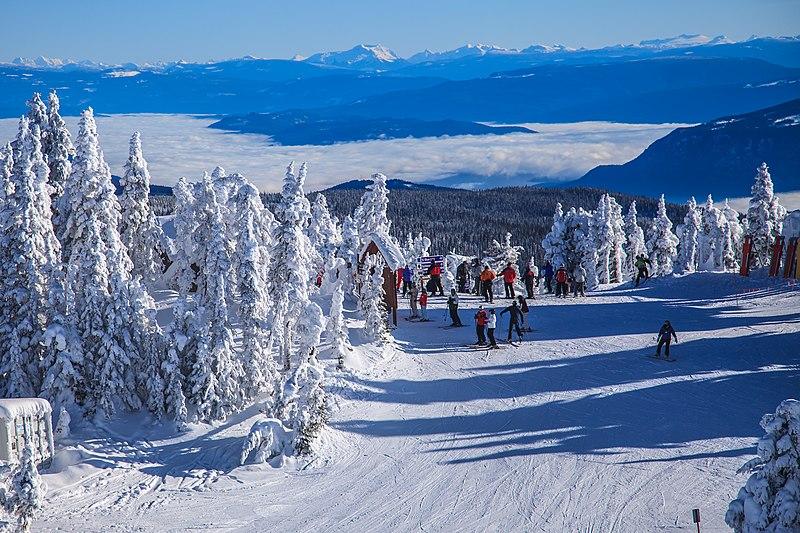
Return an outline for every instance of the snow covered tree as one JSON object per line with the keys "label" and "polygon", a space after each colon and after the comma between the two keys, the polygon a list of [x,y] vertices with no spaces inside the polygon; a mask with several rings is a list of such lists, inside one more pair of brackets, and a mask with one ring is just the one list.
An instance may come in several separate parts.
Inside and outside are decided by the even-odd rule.
{"label": "snow covered tree", "polygon": [[780,205],[778,197],[774,195],[773,183],[766,163],[762,163],[758,168],[754,183],[751,189],[751,197],[747,214],[748,230],[753,239],[752,255],[755,266],[765,266],[770,263],[771,247],[776,236],[782,232],[782,222],[786,214],[786,209]]}
{"label": "snow covered tree", "polygon": [[280,200],[275,209],[275,214],[277,225],[274,231],[269,270],[268,291],[271,307],[267,322],[270,332],[270,346],[277,347],[285,371],[291,368],[294,336],[297,320],[309,301],[309,277],[311,258],[310,243],[304,230],[310,215],[310,205],[304,194],[303,189],[306,173],[306,164],[301,165],[299,173],[295,175],[293,162],[287,169]]}
{"label": "snow covered tree", "polygon": [[[237,267],[237,277],[239,284],[240,305],[239,312],[243,338],[241,359],[244,370],[243,394],[250,400],[266,389],[272,395],[272,387],[278,377],[278,371],[268,346],[268,331],[265,326],[268,307],[265,265],[268,261],[268,249],[259,242],[256,217],[258,212],[245,207],[242,211],[243,218],[240,223],[239,236],[236,247]],[[255,198],[260,202],[256,191]]]}
{"label": "snow covered tree", "polygon": [[566,267],[571,273],[579,265],[583,266],[586,271],[586,289],[593,290],[599,285],[599,278],[597,269],[598,261],[597,241],[594,215],[581,208],[571,209],[566,217],[567,223],[568,251]]}
{"label": "snow covered tree", "polygon": [[294,449],[300,455],[306,455],[313,452],[313,444],[327,422],[329,416],[327,395],[324,389],[324,371],[316,356],[317,349],[324,327],[324,318],[321,310],[317,304],[308,302],[298,321],[298,331],[302,332],[299,349],[300,361],[295,367],[285,385],[281,396],[280,411],[287,426],[294,430]]}
{"label": "snow covered tree", "polygon": [[355,277],[358,261],[358,255],[360,251],[360,242],[357,224],[351,216],[347,215],[342,224],[342,240],[336,252],[336,257],[340,258],[345,261],[346,273],[343,283],[346,295],[354,295],[355,287],[353,282]]}
{"label": "snow covered tree", "polygon": [[358,225],[358,231],[361,245],[366,244],[371,234],[378,232],[382,232],[389,236],[390,232],[391,223],[388,218],[388,193],[387,180],[386,176],[380,173],[372,174],[373,183],[367,187],[367,189],[362,196],[361,202],[354,218]]}
{"label": "snow covered tree", "polygon": [[46,489],[37,470],[32,439],[27,437],[21,451],[20,463],[13,470],[10,487],[0,489],[0,503],[6,512],[17,519],[17,531],[24,532],[31,531],[33,520],[43,506]]}
{"label": "snow covered tree", "polygon": [[37,128],[40,143],[43,155],[47,153],[48,143],[47,136],[48,112],[39,92],[34,92],[32,97],[27,103],[28,111],[27,116],[30,126],[31,131]]}
{"label": "snow covered tree", "polygon": [[566,254],[565,250],[566,242],[566,227],[564,219],[564,215],[561,203],[558,203],[555,210],[552,227],[550,231],[543,240],[542,245],[544,252],[545,260],[550,262],[555,269],[566,264]]}
{"label": "snow covered tree", "polygon": [[624,230],[626,237],[625,251],[626,255],[626,266],[625,268],[627,276],[631,279],[635,277],[637,270],[635,265],[636,257],[647,253],[643,229],[638,225],[637,219],[638,215],[635,201],[632,201],[624,220]]}
{"label": "snow covered tree", "polygon": [[65,317],[60,309],[64,302],[60,302],[51,311],[51,319],[42,341],[44,351],[41,366],[44,376],[39,396],[48,399],[54,409],[68,409],[82,403],[84,391],[84,379],[83,370],[84,356],[81,340],[76,331],[74,324]]}
{"label": "snow covered tree", "polygon": [[352,356],[353,349],[349,339],[348,329],[344,315],[344,284],[341,275],[334,286],[331,301],[330,314],[327,326],[327,336],[332,348],[333,353],[337,361],[337,369],[342,370],[348,366],[349,360]]}
{"label": "snow covered tree", "polygon": [[709,195],[701,215],[701,228],[698,240],[698,264],[701,269],[711,271],[719,269],[723,267],[723,259],[725,228],[725,220],[720,211],[715,207],[712,196]]}
{"label": "snow covered tree", "polygon": [[[513,245],[511,241],[513,235],[507,231],[502,241],[493,240],[488,249],[484,251],[484,264],[488,264],[495,272],[499,274],[510,263],[516,274],[517,281],[521,280],[518,263],[521,253],[525,249],[521,246]],[[503,279],[498,275],[494,284],[502,287]]]}
{"label": "snow covered tree", "polygon": [[383,341],[388,337],[387,320],[387,312],[384,301],[385,293],[383,286],[383,275],[384,263],[378,255],[369,255],[363,265],[361,294],[359,302],[361,313],[365,320],[365,327],[364,331],[367,338],[371,340]]}
{"label": "snow covered tree", "polygon": [[603,194],[600,199],[596,210],[593,216],[593,229],[592,234],[594,241],[594,245],[597,255],[597,266],[598,282],[606,284],[611,283],[611,271],[610,266],[611,254],[614,243],[614,230],[611,219],[611,208],[608,194]]}
{"label": "snow covered tree", "polygon": [[173,222],[176,234],[175,249],[171,257],[173,264],[169,281],[171,287],[178,291],[179,295],[186,296],[193,287],[196,275],[195,269],[196,265],[194,245],[194,237],[197,224],[196,219],[194,185],[188,183],[185,177],[180,177],[173,190],[175,198],[174,218]]}
{"label": "snow covered tree", "polygon": [[45,144],[43,148],[49,168],[48,182],[52,190],[51,198],[53,207],[53,218],[56,235],[58,235],[60,217],[55,209],[59,198],[63,194],[65,184],[71,172],[71,165],[70,158],[74,152],[71,135],[63,119],[60,115],[60,101],[55,91],[51,91],[49,98],[49,108],[46,129]]}
{"label": "snow covered tree", "polygon": [[210,177],[205,175],[199,202],[196,207],[200,221],[195,233],[198,239],[204,239],[207,244],[198,281],[196,320],[196,339],[197,347],[187,380],[187,402],[195,408],[194,419],[201,421],[223,420],[243,406],[243,394],[240,386],[243,376],[241,365],[234,352],[234,342],[229,320],[227,296],[230,266],[230,258],[222,211],[216,200],[216,194]]}
{"label": "snow covered tree", "polygon": [[130,139],[129,156],[124,168],[125,172],[120,181],[122,192],[120,197],[121,215],[119,232],[123,245],[126,247],[133,266],[133,276],[139,276],[146,285],[151,286],[161,277],[163,264],[162,259],[164,235],[160,225],[156,221],[149,204],[150,184],[150,177],[147,164],[142,152],[140,133],[135,131]]}
{"label": "snow covered tree", "polygon": [[164,377],[164,405],[166,414],[173,419],[178,430],[185,430],[188,414],[184,386],[184,369],[189,370],[189,364],[196,358],[196,341],[194,333],[195,321],[194,309],[189,303],[186,295],[181,295],[177,300],[173,308],[173,320],[165,334],[168,346],[166,356],[162,364],[161,372]]}
{"label": "snow covered tree", "polygon": [[683,272],[693,272],[697,269],[698,263],[698,236],[701,230],[702,222],[695,198],[691,197],[687,203],[687,212],[684,218],[680,239],[680,247],[679,265]]}
{"label": "snow covered tree", "polygon": [[142,405],[137,392],[147,393],[146,377],[137,374],[148,360],[142,348],[157,342],[160,332],[153,315],[154,303],[136,279],[131,278],[132,265],[118,232],[120,210],[111,180],[111,175],[99,146],[93,112],[89,109],[83,113],[79,125],[76,154],[69,183],[76,188],[61,197],[62,213],[69,213],[62,240],[68,248],[67,263],[67,316],[73,316],[87,359],[84,366],[88,409],[90,414],[101,412],[108,416],[113,414],[118,403],[132,409],[137,409]]}
{"label": "snow covered tree", "polygon": [[313,250],[315,254],[312,272],[316,275],[323,271],[325,265],[334,254],[342,242],[342,231],[337,221],[331,216],[325,195],[318,192],[311,208],[311,218],[306,232],[308,236]]}
{"label": "snow covered tree", "polygon": [[625,278],[625,262],[627,258],[625,250],[626,237],[621,206],[614,197],[609,195],[608,198],[609,209],[608,210],[613,237],[611,243],[609,263],[610,275],[610,282],[615,283],[621,283]]}
{"label": "snow covered tree", "polygon": [[737,533],[787,532],[800,530],[800,401],[789,399],[783,401],[777,408],[775,414],[765,414],[760,423],[766,434],[758,441],[757,457],[745,463],[738,471],[752,473],[744,486],[740,489],[736,499],[731,502],[725,516],[726,523]]}
{"label": "snow covered tree", "polygon": [[659,200],[656,217],[652,220],[647,246],[652,267],[651,273],[655,276],[667,276],[673,272],[673,267],[677,252],[678,238],[672,231],[672,223],[667,215],[664,195],[662,194]]}
{"label": "snow covered tree", "polygon": [[744,229],[740,221],[738,212],[730,206],[727,198],[722,210],[722,214],[726,221],[726,234],[727,232],[726,246],[729,242],[730,249],[726,248],[725,252],[725,266],[727,270],[738,270],[739,266],[738,258],[741,254],[744,235]]}

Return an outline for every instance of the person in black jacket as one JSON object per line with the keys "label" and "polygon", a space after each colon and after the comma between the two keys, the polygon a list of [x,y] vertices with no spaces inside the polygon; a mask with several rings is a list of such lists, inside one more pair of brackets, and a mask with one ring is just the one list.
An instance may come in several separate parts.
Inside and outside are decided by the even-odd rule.
{"label": "person in black jacket", "polygon": [[468,265],[466,261],[463,261],[457,268],[456,276],[458,288],[458,292],[464,293],[467,292],[468,269]]}
{"label": "person in black jacket", "polygon": [[457,294],[456,289],[451,289],[451,293],[447,301],[449,311],[452,322],[451,326],[458,327],[463,325],[460,319],[458,312],[458,303],[459,299]]}
{"label": "person in black jacket", "polygon": [[661,356],[661,350],[662,346],[665,346],[665,358],[670,359],[670,344],[672,339],[674,338],[675,342],[678,342],[675,330],[667,319],[658,332],[658,342],[656,354],[656,358]]}
{"label": "person in black jacket", "polygon": [[504,315],[507,311],[510,315],[509,327],[507,340],[510,344],[512,340],[512,331],[516,330],[519,341],[523,340],[522,331],[520,327],[520,323],[522,316],[516,300],[514,300],[511,306],[507,307],[501,311],[500,315]]}

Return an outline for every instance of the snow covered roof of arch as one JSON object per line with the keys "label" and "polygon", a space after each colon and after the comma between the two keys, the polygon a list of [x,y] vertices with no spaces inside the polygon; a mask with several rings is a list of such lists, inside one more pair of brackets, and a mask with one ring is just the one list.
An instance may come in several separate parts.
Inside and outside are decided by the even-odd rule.
{"label": "snow covered roof of arch", "polygon": [[366,243],[360,251],[359,258],[363,258],[369,246],[370,242],[374,243],[390,268],[394,270],[401,268],[405,265],[406,261],[402,252],[399,246],[390,236],[383,232],[379,231],[371,234]]}
{"label": "snow covered roof of arch", "polygon": [[52,412],[52,408],[47,400],[39,398],[12,398],[10,399],[0,399],[0,419],[7,420],[12,420],[21,416],[48,414]]}

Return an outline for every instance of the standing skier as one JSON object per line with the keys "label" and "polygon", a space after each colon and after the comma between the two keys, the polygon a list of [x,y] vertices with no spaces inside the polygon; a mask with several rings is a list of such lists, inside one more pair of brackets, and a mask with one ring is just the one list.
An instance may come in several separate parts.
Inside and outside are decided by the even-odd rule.
{"label": "standing skier", "polygon": [[480,276],[482,292],[485,302],[489,303],[493,303],[493,281],[496,276],[495,274],[488,265],[486,265]]}
{"label": "standing skier", "polygon": [[528,318],[529,314],[529,307],[525,298],[521,295],[517,296],[517,300],[521,314],[521,322],[522,330],[528,332],[533,331]]}
{"label": "standing skier", "polygon": [[665,346],[665,358],[670,359],[670,343],[673,338],[676,343],[678,342],[675,330],[671,325],[669,320],[666,320],[658,332],[658,342],[655,356],[660,358],[662,346]]}
{"label": "standing skier", "polygon": [[423,288],[421,294],[419,298],[420,309],[421,315],[421,321],[429,321],[427,314],[428,292]]}
{"label": "standing skier", "polygon": [[507,339],[507,342],[512,343],[512,331],[516,330],[520,342],[523,340],[522,332],[520,326],[521,312],[515,299],[511,305],[502,310],[500,314],[504,315],[507,311],[510,315],[509,320],[509,327]]}
{"label": "standing skier", "polygon": [[523,279],[526,287],[527,297],[532,299],[535,298],[534,287],[535,282],[538,277],[538,269],[531,259],[531,263],[527,267],[523,275]]}
{"label": "standing skier", "polygon": [[430,277],[431,291],[433,296],[436,296],[436,291],[438,290],[440,296],[444,297],[444,292],[443,287],[441,281],[441,270],[442,268],[440,264],[434,261],[428,270],[428,273]]}
{"label": "standing skier", "polygon": [[553,292],[552,285],[552,281],[554,274],[553,266],[550,261],[546,261],[543,270],[544,270],[543,275],[544,275],[546,292],[549,294]]}
{"label": "standing skier", "polygon": [[447,301],[448,308],[452,322],[451,326],[456,327],[460,327],[463,325],[460,320],[458,312],[458,308],[459,298],[456,289],[451,289],[451,293]]}
{"label": "standing skier", "polygon": [[413,272],[410,267],[406,265],[403,270],[402,279],[402,296],[406,296],[407,292],[413,284],[412,282],[413,278]]}
{"label": "standing skier", "polygon": [[458,288],[458,292],[462,293],[467,292],[468,266],[467,262],[463,261],[457,268],[456,276]]}
{"label": "standing skier", "polygon": [[581,297],[585,296],[585,287],[587,275],[585,268],[579,264],[577,268],[575,268],[573,275],[574,284],[573,289],[573,296],[576,297],[580,294]]}
{"label": "standing skier", "polygon": [[504,283],[505,292],[505,296],[507,299],[511,299],[515,298],[515,294],[513,285],[516,278],[516,272],[511,263],[508,263],[505,269],[501,273]]}
{"label": "standing skier", "polygon": [[563,264],[558,269],[556,273],[556,287],[555,296],[557,297],[562,296],[560,297],[567,298],[568,286],[567,288],[568,276],[567,271]]}
{"label": "standing skier", "polygon": [[497,318],[496,314],[494,309],[490,309],[489,315],[487,323],[487,331],[491,349],[492,348],[499,348],[496,341],[494,333],[496,328]]}
{"label": "standing skier", "polygon": [[474,258],[470,266],[469,273],[473,283],[472,293],[476,295],[481,295],[481,283],[480,274],[481,276],[480,262],[478,258]]}
{"label": "standing skier", "polygon": [[638,287],[641,279],[647,280],[649,277],[648,267],[651,263],[647,257],[643,255],[638,255],[636,258],[635,265],[637,269],[637,275],[635,281],[635,286]]}
{"label": "standing skier", "polygon": [[415,283],[411,283],[408,290],[408,295],[410,300],[410,304],[411,312],[410,318],[420,318],[418,310],[418,290]]}
{"label": "standing skier", "polygon": [[477,339],[477,345],[482,346],[486,344],[486,337],[485,332],[486,326],[489,318],[487,313],[481,305],[475,315],[475,319]]}

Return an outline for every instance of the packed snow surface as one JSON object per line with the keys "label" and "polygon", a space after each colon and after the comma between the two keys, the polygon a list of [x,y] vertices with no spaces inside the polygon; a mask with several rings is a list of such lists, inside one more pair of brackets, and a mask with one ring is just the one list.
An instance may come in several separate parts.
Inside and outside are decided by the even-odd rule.
{"label": "packed snow surface", "polygon": [[[244,439],[260,416],[255,406],[217,426],[196,425],[180,436],[138,414],[93,427],[73,421],[73,435],[59,445],[52,468],[43,474],[50,491],[36,530],[103,531],[223,530],[228,531],[585,531],[608,532],[694,531],[690,510],[701,509],[703,532],[726,531],[724,512],[747,477],[735,471],[754,454],[761,416],[798,393],[800,329],[800,284],[732,274],[703,273],[651,280],[636,290],[628,284],[595,292],[582,299],[557,300],[545,295],[530,302],[533,331],[520,346],[489,351],[467,348],[474,339],[473,327],[447,329],[442,299],[432,298],[431,323],[401,321],[394,333],[397,343],[384,350],[363,342],[352,304],[347,304],[353,344],[371,368],[357,373],[336,373],[334,360],[323,358],[334,409],[315,461],[238,466]],[[651,360],[655,332],[666,318],[672,321],[680,342],[672,345],[673,362]],[[462,320],[469,324],[479,301],[473,297],[462,297]],[[507,313],[499,319],[497,339],[504,339]],[[166,308],[169,294],[158,295]]]}

